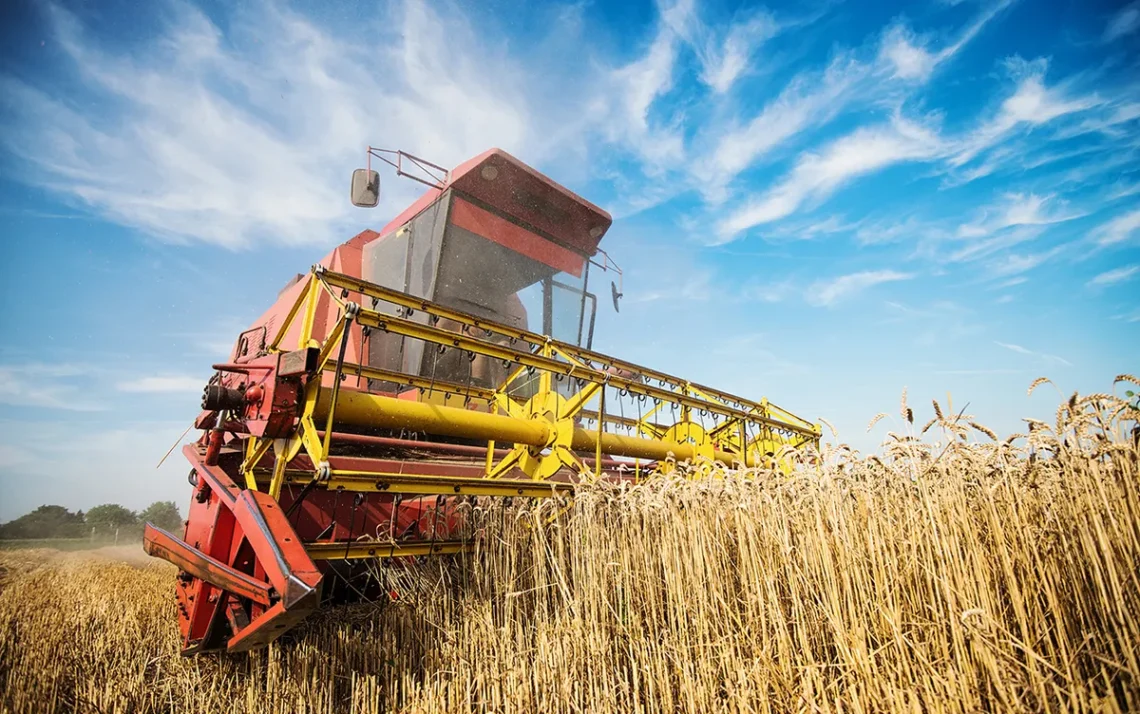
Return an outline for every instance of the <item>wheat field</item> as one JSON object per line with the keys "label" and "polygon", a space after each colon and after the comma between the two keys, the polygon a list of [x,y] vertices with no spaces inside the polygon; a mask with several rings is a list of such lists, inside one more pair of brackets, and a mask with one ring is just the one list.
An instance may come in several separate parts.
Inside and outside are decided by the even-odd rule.
{"label": "wheat field", "polygon": [[1106,393],[1063,400],[1054,423],[1028,421],[1028,433],[999,440],[986,428],[937,404],[924,430],[905,401],[894,420],[899,426],[876,455],[864,456],[838,444],[801,456],[794,474],[722,473],[700,481],[668,476],[628,489],[599,486],[582,491],[568,509],[550,500],[474,507],[480,546],[471,555],[379,570],[396,599],[323,611],[268,649],[242,656],[179,657],[172,566],[146,560],[139,551],[85,554],[32,551],[0,552],[0,710],[19,712],[1140,712],[1140,501],[1134,407]]}

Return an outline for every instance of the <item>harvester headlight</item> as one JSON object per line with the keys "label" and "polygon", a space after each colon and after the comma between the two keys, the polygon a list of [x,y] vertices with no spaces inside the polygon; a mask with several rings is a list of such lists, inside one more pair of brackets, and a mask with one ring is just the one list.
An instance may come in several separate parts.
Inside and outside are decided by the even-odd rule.
{"label": "harvester headlight", "polygon": [[492,181],[496,179],[498,175],[498,169],[493,165],[486,165],[481,169],[480,174],[485,180]]}

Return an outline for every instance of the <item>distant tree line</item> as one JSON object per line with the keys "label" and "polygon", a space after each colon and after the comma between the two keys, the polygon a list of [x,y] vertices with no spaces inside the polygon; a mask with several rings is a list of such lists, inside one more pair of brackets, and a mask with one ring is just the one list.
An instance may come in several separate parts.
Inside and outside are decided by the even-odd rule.
{"label": "distant tree line", "polygon": [[95,538],[130,537],[141,536],[144,524],[149,522],[159,527],[180,535],[183,522],[177,507],[173,501],[159,501],[138,512],[132,511],[118,504],[104,504],[96,506],[86,512],[80,511],[73,512],[60,505],[43,505],[26,514],[6,523],[0,524],[0,540],[29,539],[76,538],[91,537]]}

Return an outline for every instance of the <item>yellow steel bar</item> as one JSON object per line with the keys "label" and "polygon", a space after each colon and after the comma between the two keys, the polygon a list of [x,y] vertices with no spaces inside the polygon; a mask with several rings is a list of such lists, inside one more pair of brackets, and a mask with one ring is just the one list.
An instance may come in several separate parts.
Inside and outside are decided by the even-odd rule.
{"label": "yellow steel bar", "polygon": [[[546,336],[476,317],[470,314],[444,306],[344,274],[323,270],[319,275],[320,279],[330,285],[347,289],[394,304],[420,311],[466,325],[490,331],[535,345],[550,343],[566,356],[572,355],[583,361],[596,362],[638,374],[650,380],[688,386],[725,402],[731,402],[758,409],[761,404],[752,400],[703,385],[693,384],[671,375],[625,361],[572,344],[550,339]],[[811,423],[784,410],[780,410],[790,417],[806,425]]]}
{"label": "yellow steel bar", "polygon": [[643,416],[640,416],[636,423],[636,427],[639,433],[648,435],[652,437],[656,438],[658,435],[648,428],[652,422],[647,421],[659,412],[666,402],[658,402],[656,406],[648,413]]}
{"label": "yellow steel bar", "polygon": [[[578,359],[574,356],[559,348],[558,343],[551,338],[549,345],[554,355],[560,356],[573,366],[586,367],[585,363]],[[573,370],[569,373],[573,376]]]}
{"label": "yellow steel bar", "polygon": [[[338,421],[357,426],[398,429],[403,428],[438,435],[487,441],[494,440],[538,447],[550,446],[554,435],[555,424],[541,419],[523,419],[477,411],[420,402],[349,390],[343,390],[336,411]],[[697,448],[690,444],[604,433],[598,436],[592,431],[575,427],[570,446],[573,451],[595,451],[600,438],[603,453],[649,460],[663,460],[672,454],[678,461],[697,457]],[[318,420],[328,416],[331,390],[323,389],[316,402],[312,416]],[[714,457],[726,464],[732,464],[732,455],[718,450]]]}
{"label": "yellow steel bar", "polygon": [[508,472],[515,467],[526,453],[525,448],[516,447],[509,452],[498,464],[493,467],[487,477],[488,479],[497,480],[501,479],[502,475]]}
{"label": "yellow steel bar", "polygon": [[722,403],[724,402],[723,398],[715,396],[710,396],[709,391],[697,385],[693,385],[692,383],[686,383],[690,391],[693,395],[708,401],[716,403]]}
{"label": "yellow steel bar", "polygon": [[321,283],[315,280],[311,280],[308,287],[305,310],[303,317],[301,331],[298,340],[298,349],[304,349],[308,347],[312,336],[312,332],[318,301],[318,295],[321,288]]}
{"label": "yellow steel bar", "polygon": [[246,442],[246,454],[242,466],[242,470],[247,487],[253,490],[257,490],[257,486],[256,481],[253,475],[253,470],[256,465],[265,455],[272,444],[272,440],[254,437],[250,437]]}
{"label": "yellow steel bar", "polygon": [[[491,474],[494,460],[495,440],[491,438],[488,442],[486,453],[484,473],[488,476]],[[490,405],[491,412],[497,415],[498,406],[492,402]]]}
{"label": "yellow steel bar", "polygon": [[605,396],[606,386],[602,384],[599,399],[597,426],[597,441],[595,449],[595,476],[600,479],[602,466],[602,455],[601,450],[602,436],[604,432]]}
{"label": "yellow steel bar", "polygon": [[341,389],[341,379],[343,372],[344,359],[349,335],[348,326],[352,318],[346,313],[338,323],[339,328],[340,346],[339,355],[335,366],[333,384],[330,397],[324,437],[322,445],[322,461],[327,461],[331,446],[331,440],[334,429],[334,420],[336,407]]}
{"label": "yellow steel bar", "polygon": [[591,382],[579,390],[575,395],[565,402],[561,411],[560,418],[566,418],[573,417],[581,412],[585,404],[589,402],[602,386],[602,384]]}
{"label": "yellow steel bar", "polygon": [[319,369],[323,369],[335,371],[337,365],[329,363],[332,357],[332,350],[338,345],[346,326],[344,320],[338,320],[333,329],[324,341],[318,354],[317,363]]}
{"label": "yellow steel bar", "polygon": [[[405,386],[425,389],[429,388],[446,393],[445,399],[451,396],[461,396],[465,397],[469,394],[472,398],[490,401],[495,397],[495,391],[473,385],[469,386],[437,379],[433,380],[403,373],[346,362],[344,368],[345,373],[359,374],[365,378],[374,380],[391,382]],[[330,372],[335,371],[335,365],[331,363],[325,363],[323,369]]]}
{"label": "yellow steel bar", "polygon": [[[391,397],[352,390],[344,390],[340,396],[336,409],[337,422],[369,427],[423,431],[437,435],[484,440],[496,439],[501,441],[545,447],[551,436],[551,427],[543,421],[518,419],[512,417]],[[330,398],[329,389],[323,389],[316,403],[313,415],[318,420],[327,417]]]}
{"label": "yellow steel bar", "polygon": [[275,458],[272,478],[270,482],[269,491],[269,496],[275,500],[279,499],[281,489],[284,483],[286,466],[288,460],[286,454],[282,453],[276,453]]}
{"label": "yellow steel bar", "polygon": [[724,433],[732,431],[734,427],[736,427],[738,422],[743,422],[743,420],[735,419],[729,419],[724,423],[717,426],[708,432],[709,438],[719,438]]}
{"label": "yellow steel bar", "polygon": [[[539,393],[546,393],[552,391],[552,371],[545,369],[539,374]],[[557,360],[552,359],[552,353],[549,341],[541,347],[540,353],[543,358],[557,363]]]}
{"label": "yellow steel bar", "polygon": [[[321,398],[331,399],[330,391],[322,388],[320,380],[315,379],[310,381],[306,388],[303,407],[296,434],[299,438],[300,444],[314,465],[320,465],[324,459],[322,443],[318,437],[314,419],[314,413]],[[328,410],[322,415],[327,416]]]}
{"label": "yellow steel bar", "polygon": [[345,305],[344,300],[333,290],[331,285],[322,280],[321,284],[327,294],[343,309]]}
{"label": "yellow steel bar", "polygon": [[[605,422],[609,424],[613,424],[634,429],[638,428],[638,420],[628,417],[624,417],[612,414],[605,414]],[[581,409],[577,414],[586,419],[597,419],[599,415],[597,411],[585,409]],[[657,422],[652,422],[643,424],[646,428],[651,428],[656,431],[665,431],[668,427]]]}
{"label": "yellow steel bar", "polygon": [[284,338],[296,317],[301,307],[309,296],[311,283],[316,279],[311,275],[308,280],[310,284],[305,286],[300,292],[296,300],[280,326],[275,337],[268,347],[269,352],[273,352],[278,350],[280,343]]}
{"label": "yellow steel bar", "polygon": [[433,555],[455,554],[465,552],[472,548],[472,543],[464,541],[434,541],[406,542],[358,541],[346,543],[309,541],[303,544],[311,560],[329,560],[375,558],[391,558]]}
{"label": "yellow steel bar", "polygon": [[[614,386],[628,393],[652,398],[726,416],[747,417],[748,412],[691,396],[687,392],[681,394],[587,367],[576,367],[544,355],[513,349],[509,347],[392,316],[385,315],[362,309],[357,318],[360,324],[389,332],[504,360],[539,369],[545,372],[567,374],[573,370],[576,376],[592,382],[604,382],[608,380]],[[754,417],[756,421],[773,423],[781,428],[804,431],[801,427],[772,421],[764,418]]]}
{"label": "yellow steel bar", "polygon": [[512,382],[522,377],[527,370],[525,366],[520,365],[505,379],[499,391],[505,390]]}

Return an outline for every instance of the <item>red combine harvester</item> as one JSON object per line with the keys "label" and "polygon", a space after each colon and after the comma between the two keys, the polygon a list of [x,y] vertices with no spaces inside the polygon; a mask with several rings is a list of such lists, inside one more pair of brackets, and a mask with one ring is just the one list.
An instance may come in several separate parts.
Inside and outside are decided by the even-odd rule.
{"label": "red combine harvester", "polygon": [[[295,276],[261,318],[239,335],[228,361],[214,366],[195,425],[203,436],[184,448],[194,492],[182,538],[147,524],[145,550],[178,566],[177,601],[185,654],[219,650],[242,651],[270,643],[320,605],[366,596],[366,586],[350,584],[379,559],[459,553],[472,545],[455,505],[460,498],[571,496],[578,485],[600,479],[645,479],[678,467],[698,476],[721,467],[772,466],[784,449],[819,443],[819,428],[763,400],[753,401],[594,352],[591,348],[597,299],[589,289],[590,270],[620,273],[598,245],[612,223],[609,214],[498,149],[484,153],[449,171],[402,152],[368,149],[370,154],[430,187],[424,195],[378,233],[366,230],[335,249],[306,275]],[[353,173],[352,203],[375,207],[379,196],[379,174],[369,168]],[[620,289],[610,282],[615,311]]]}

